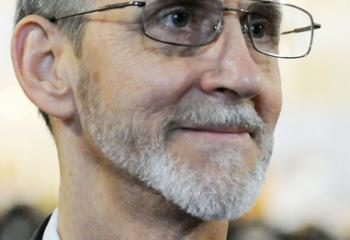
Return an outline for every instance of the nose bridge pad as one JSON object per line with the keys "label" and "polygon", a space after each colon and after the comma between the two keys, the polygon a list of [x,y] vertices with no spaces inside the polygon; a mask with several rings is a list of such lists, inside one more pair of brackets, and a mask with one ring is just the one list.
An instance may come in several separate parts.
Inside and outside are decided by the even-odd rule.
{"label": "nose bridge pad", "polygon": [[243,24],[245,25],[241,25],[241,26],[242,33],[243,35],[248,34],[249,30],[247,24]]}

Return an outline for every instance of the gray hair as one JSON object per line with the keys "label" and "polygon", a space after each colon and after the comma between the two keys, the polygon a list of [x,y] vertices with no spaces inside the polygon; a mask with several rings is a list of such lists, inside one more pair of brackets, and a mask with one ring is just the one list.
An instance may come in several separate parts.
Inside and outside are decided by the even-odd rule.
{"label": "gray hair", "polygon": [[[91,2],[91,0],[87,1],[88,0],[17,0],[16,14],[15,21],[16,24],[22,19],[27,16],[32,15],[37,15],[42,16],[48,19],[52,17],[58,17],[73,13],[79,12],[88,5],[87,2]],[[84,28],[84,24],[83,17],[75,17],[68,20],[58,21],[57,25],[68,37],[71,41],[77,56],[80,56],[81,46],[83,35]],[[41,113],[47,125],[52,133],[52,127],[48,115],[44,112],[40,110],[40,114]]]}

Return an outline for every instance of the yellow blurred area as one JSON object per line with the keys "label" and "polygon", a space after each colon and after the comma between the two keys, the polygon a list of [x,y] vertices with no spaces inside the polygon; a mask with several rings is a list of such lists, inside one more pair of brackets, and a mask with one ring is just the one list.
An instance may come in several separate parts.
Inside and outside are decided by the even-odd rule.
{"label": "yellow blurred area", "polygon": [[[308,225],[319,226],[340,239],[350,239],[350,154],[348,150],[350,131],[350,79],[350,70],[348,56],[350,56],[350,31],[347,27],[350,1],[346,0],[323,1],[299,0],[292,0],[287,2],[299,5],[311,12],[317,22],[322,23],[322,29],[315,32],[315,41],[312,52],[307,58],[296,60],[280,60],[284,99],[284,106],[276,133],[275,149],[265,186],[256,207],[244,217],[247,219],[262,219],[272,226],[289,231]],[[17,204],[26,204],[37,207],[46,212],[51,211],[57,204],[59,180],[58,162],[53,141],[36,109],[23,94],[17,82],[12,69],[9,52],[15,4],[14,0],[3,0],[0,10],[0,36],[0,108],[0,214]]]}

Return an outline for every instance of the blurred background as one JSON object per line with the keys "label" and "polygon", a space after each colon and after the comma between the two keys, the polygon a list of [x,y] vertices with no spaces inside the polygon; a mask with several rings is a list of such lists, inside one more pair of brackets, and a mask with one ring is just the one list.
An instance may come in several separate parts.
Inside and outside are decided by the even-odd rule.
{"label": "blurred background", "polygon": [[[230,238],[238,239],[350,239],[350,154],[349,150],[350,122],[350,66],[348,56],[350,56],[350,31],[347,25],[350,1],[346,0],[321,1],[303,0],[292,0],[288,2],[300,5],[312,13],[316,21],[322,24],[322,30],[316,31],[314,47],[309,57],[298,60],[281,60],[282,79],[284,98],[284,106],[276,132],[276,144],[266,183],[260,198],[255,208],[238,222],[231,224]],[[15,78],[10,59],[10,40],[13,24],[15,0],[2,0],[0,11],[0,104],[0,240],[28,239],[28,235],[42,219],[57,206],[59,178],[58,162],[53,141],[36,109],[23,94]]]}

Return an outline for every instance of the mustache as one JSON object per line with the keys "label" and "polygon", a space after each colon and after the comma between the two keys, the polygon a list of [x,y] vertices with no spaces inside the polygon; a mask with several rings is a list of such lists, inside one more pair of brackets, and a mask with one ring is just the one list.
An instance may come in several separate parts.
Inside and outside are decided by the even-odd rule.
{"label": "mustache", "polygon": [[255,109],[253,103],[249,102],[240,102],[238,103],[212,104],[212,103],[191,105],[184,107],[180,107],[174,110],[167,118],[164,122],[164,127],[167,132],[181,128],[206,128],[229,129],[227,128],[236,129],[245,129],[249,131],[253,137],[261,132],[266,130],[266,125]]}

